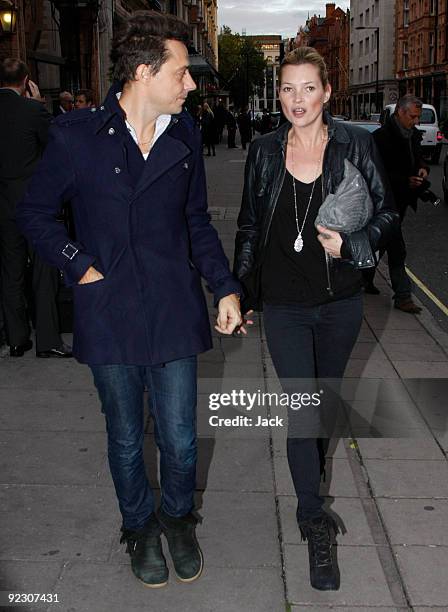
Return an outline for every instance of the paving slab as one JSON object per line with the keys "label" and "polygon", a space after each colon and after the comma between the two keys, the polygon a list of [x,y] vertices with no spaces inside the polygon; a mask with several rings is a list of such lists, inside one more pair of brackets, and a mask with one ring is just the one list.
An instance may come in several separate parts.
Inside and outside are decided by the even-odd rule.
{"label": "paving slab", "polygon": [[44,389],[60,389],[64,391],[83,391],[90,390],[95,391],[91,370],[85,365],[79,364],[73,359],[37,359],[33,356],[26,358],[21,358],[19,365],[16,359],[6,358],[1,360],[0,375],[0,389],[12,389],[17,388],[27,390]]}
{"label": "paving slab", "polygon": [[[42,602],[38,604],[28,604],[21,606],[17,604],[13,607],[7,606],[3,607],[2,604],[7,598],[8,593],[20,594],[25,593],[54,594],[58,595],[54,587],[62,570],[63,566],[62,562],[54,561],[29,561],[22,560],[18,561],[0,561],[0,590],[1,594],[0,609],[3,612],[45,612],[49,605]],[[60,609],[60,604],[54,603],[52,609]]]}
{"label": "paving slab", "polygon": [[375,497],[385,497],[426,498],[443,499],[448,498],[448,466],[445,461],[390,460],[366,459],[364,462]]}
{"label": "paving slab", "polygon": [[96,391],[79,391],[75,393],[56,389],[52,390],[42,389],[32,390],[32,401],[30,401],[30,390],[18,389],[13,392],[9,389],[0,389],[0,430],[33,431],[54,431],[103,432],[105,428],[105,423]]}
{"label": "paving slab", "polygon": [[[324,508],[336,521],[342,532],[337,536],[338,546],[376,546],[370,530],[364,511],[361,500],[356,498],[347,498],[337,497],[332,500],[326,498]],[[297,498],[294,496],[282,496],[278,498],[280,519],[282,532],[282,539],[285,544],[300,544],[307,547],[307,542],[301,542],[301,538],[296,519]]]}
{"label": "paving slab", "polygon": [[427,379],[440,378],[444,379],[448,378],[448,362],[404,361],[397,361],[392,362],[394,366],[402,379],[411,378],[417,379],[418,378],[429,378]]}
{"label": "paving slab", "polygon": [[0,483],[7,484],[40,484],[63,485],[70,484],[112,486],[107,463],[106,435],[94,432],[38,432],[2,431],[0,443]]}
{"label": "paving slab", "polygon": [[371,439],[359,439],[357,443],[363,459],[380,459],[385,460],[389,459],[402,460],[437,460],[444,461],[445,457],[437,444],[433,438],[428,437],[419,439],[418,444],[413,440],[391,438]]}
{"label": "paving slab", "polygon": [[176,610],[187,612],[238,612],[245,610],[261,612],[281,612],[285,609],[283,587],[282,581],[277,568],[211,568],[206,565],[201,579],[191,584],[178,583],[174,576],[170,576],[169,584],[161,589],[147,589],[136,580],[128,566],[72,562],[68,564],[57,586],[62,601],[69,605],[66,612],[108,612],[112,610],[131,612],[141,612],[146,609],[161,612],[172,612]]}
{"label": "paving slab", "polygon": [[289,603],[298,605],[323,604],[338,606],[390,606],[394,605],[384,573],[378,556],[376,547],[368,546],[339,546],[336,551],[341,574],[341,586],[339,591],[319,591],[312,588],[309,583],[309,571],[308,552],[306,546],[285,544],[284,549],[287,588],[287,598]]}
{"label": "paving slab", "polygon": [[411,604],[415,606],[439,606],[445,611],[448,607],[448,583],[447,578],[448,556],[448,547],[440,546],[433,547],[419,546],[395,546],[394,549],[397,562],[409,595]]}
{"label": "paving slab", "polygon": [[392,544],[419,545],[433,545],[448,546],[448,532],[446,528],[448,521],[448,500],[398,499],[379,499],[377,503],[389,537]]}
{"label": "paving slab", "polygon": [[382,342],[382,347],[390,360],[394,361],[440,362],[444,362],[448,361],[448,356],[443,349],[436,345],[397,344],[386,342]]}
{"label": "paving slab", "polygon": [[350,378],[363,378],[386,379],[397,379],[398,375],[395,369],[389,361],[382,359],[378,360],[370,359],[360,359],[350,358],[345,371],[345,377]]}
{"label": "paving slab", "polygon": [[75,558],[105,561],[108,556],[113,536],[118,532],[121,522],[114,490],[110,487],[0,486],[0,493],[3,528],[0,533],[0,559],[8,560],[60,561]]}

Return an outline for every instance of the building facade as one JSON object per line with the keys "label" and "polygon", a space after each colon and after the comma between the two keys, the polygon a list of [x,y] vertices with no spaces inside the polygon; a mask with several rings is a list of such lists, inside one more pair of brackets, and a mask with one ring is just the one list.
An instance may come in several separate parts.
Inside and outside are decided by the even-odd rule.
{"label": "building facade", "polygon": [[351,0],[350,7],[350,50],[349,87],[351,100],[352,118],[363,118],[375,112],[380,112],[386,104],[393,103],[398,99],[398,87],[395,74],[395,1],[373,0]]}
{"label": "building facade", "polygon": [[[103,99],[111,83],[110,66],[110,50],[114,31],[122,21],[135,11],[152,9],[177,15],[191,25],[192,41],[190,52],[192,71],[201,91],[206,92],[210,86],[215,88],[218,60],[217,0],[102,0],[101,4],[98,0],[16,0],[17,12],[17,26],[15,32],[7,35],[0,33],[0,59],[10,56],[20,58],[29,65],[32,79],[38,83],[42,94],[47,96],[49,110],[56,102],[59,91],[68,90],[72,92],[82,88],[93,89],[97,104]],[[11,0],[0,0],[1,4]]]}
{"label": "building facade", "polygon": [[350,12],[343,10],[334,3],[327,3],[324,17],[314,15],[308,18],[305,25],[299,29],[295,42],[295,46],[310,46],[314,48],[324,57],[328,70],[329,78],[332,88],[332,96],[330,102],[330,109],[333,114],[351,115],[351,102],[349,92],[349,47],[350,25]]}
{"label": "building facade", "polygon": [[247,36],[254,44],[258,46],[264,57],[267,62],[267,66],[265,70],[265,84],[263,89],[258,91],[253,100],[253,109],[257,112],[267,108],[271,113],[280,110],[280,104],[278,100],[278,72],[283,51],[283,41],[281,35],[257,35],[255,36]]}
{"label": "building facade", "polygon": [[412,93],[420,98],[426,103],[434,104],[439,116],[446,120],[448,114],[447,80],[448,62],[448,0],[424,0],[420,2],[413,0],[396,0],[396,75],[398,80],[399,94]]}

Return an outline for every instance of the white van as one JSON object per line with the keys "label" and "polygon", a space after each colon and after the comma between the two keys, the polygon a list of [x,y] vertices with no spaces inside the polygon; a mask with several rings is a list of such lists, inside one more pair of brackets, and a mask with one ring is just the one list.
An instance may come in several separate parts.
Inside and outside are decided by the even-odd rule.
{"label": "white van", "polygon": [[[420,123],[417,127],[423,134],[423,138],[421,143],[424,155],[430,157],[432,163],[437,164],[439,161],[442,148],[443,135],[439,129],[437,114],[435,108],[431,105],[427,104],[423,104],[422,113]],[[383,126],[389,116],[394,113],[396,104],[390,104],[385,107],[381,114],[380,122]]]}

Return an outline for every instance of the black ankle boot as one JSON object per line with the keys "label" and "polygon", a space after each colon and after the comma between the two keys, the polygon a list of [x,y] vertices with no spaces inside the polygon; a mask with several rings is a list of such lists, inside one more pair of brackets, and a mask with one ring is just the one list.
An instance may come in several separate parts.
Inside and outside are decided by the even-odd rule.
{"label": "black ankle boot", "polygon": [[302,539],[308,542],[308,547],[310,570],[310,581],[313,588],[320,590],[338,590],[340,586],[340,574],[337,564],[335,547],[336,545],[336,533],[338,533],[338,528],[333,518],[326,514],[322,516],[310,520],[298,522]]}
{"label": "black ankle boot", "polygon": [[137,531],[121,528],[122,535],[119,543],[127,543],[126,552],[130,554],[132,570],[135,576],[147,586],[153,588],[163,587],[167,584],[168,576],[168,570],[162,550],[161,541],[161,527],[156,517],[152,514],[143,528]]}
{"label": "black ankle boot", "polygon": [[203,567],[203,557],[196,538],[195,529],[198,520],[190,513],[182,517],[171,517],[159,509],[157,515],[159,520],[164,534],[167,540],[175,571],[179,580],[183,582],[191,582],[197,579],[201,575]]}

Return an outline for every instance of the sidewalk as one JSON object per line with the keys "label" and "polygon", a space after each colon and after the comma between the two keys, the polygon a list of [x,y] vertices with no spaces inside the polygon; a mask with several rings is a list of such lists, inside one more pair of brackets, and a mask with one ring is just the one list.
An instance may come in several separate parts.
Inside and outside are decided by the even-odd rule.
{"label": "sidewalk", "polygon": [[[363,328],[348,367],[343,397],[375,428],[390,427],[406,433],[406,438],[364,438],[337,440],[330,447],[324,491],[329,509],[345,533],[338,537],[338,556],[341,573],[341,589],[336,592],[318,592],[309,586],[307,549],[295,523],[295,498],[286,459],[285,429],[273,427],[251,438],[242,428],[216,431],[215,437],[199,437],[197,508],[203,519],[197,531],[206,562],[203,577],[191,585],[177,583],[172,571],[167,588],[151,591],[136,581],[129,568],[129,558],[119,540],[120,519],[107,463],[104,423],[88,368],[72,361],[36,360],[31,352],[21,359],[0,358],[0,507],[2,528],[0,538],[0,591],[58,594],[60,604],[22,606],[20,610],[59,610],[65,612],[241,612],[411,610],[448,609],[448,469],[446,457],[448,446],[446,399],[448,372],[448,339],[425,309],[420,318],[392,310],[386,273],[382,267],[378,280],[381,296],[366,296]],[[248,338],[225,338],[214,332],[214,349],[200,357],[199,429],[209,415],[207,390],[214,380],[239,381],[239,388],[262,381],[268,390],[278,388],[265,340],[260,316],[256,317]],[[230,260],[233,256],[233,244],[244,169],[244,151],[230,150],[220,145],[215,159],[206,157],[210,211]],[[146,452],[153,485],[158,487],[155,475],[157,456],[150,423],[148,422]],[[208,296],[211,320],[215,311]],[[363,392],[359,392],[358,378],[362,378]]]}

